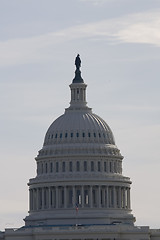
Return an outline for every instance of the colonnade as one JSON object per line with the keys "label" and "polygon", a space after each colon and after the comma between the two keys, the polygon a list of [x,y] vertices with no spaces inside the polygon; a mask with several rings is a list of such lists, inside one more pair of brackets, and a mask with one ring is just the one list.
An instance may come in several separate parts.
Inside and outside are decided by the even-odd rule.
{"label": "colonnade", "polygon": [[121,174],[122,172],[122,162],[118,160],[107,160],[99,161],[95,160],[89,161],[87,160],[81,161],[52,161],[48,160],[50,161],[45,161],[37,162],[37,173],[38,175],[54,173],[60,173],[79,172],[84,172],[91,173],[95,172],[112,173],[116,173]]}
{"label": "colonnade", "polygon": [[82,86],[80,87],[75,87],[74,85],[70,85],[71,91],[71,103],[79,101],[83,102],[85,105],[86,101],[86,85],[83,85],[83,88]]}
{"label": "colonnade", "polygon": [[80,186],[56,186],[46,187],[32,188],[29,190],[30,194],[30,211],[34,211],[47,209],[72,208],[76,208],[77,205],[79,209],[80,208],[111,208],[130,209],[130,188],[122,186],[111,186],[97,185],[89,186],[84,185]]}

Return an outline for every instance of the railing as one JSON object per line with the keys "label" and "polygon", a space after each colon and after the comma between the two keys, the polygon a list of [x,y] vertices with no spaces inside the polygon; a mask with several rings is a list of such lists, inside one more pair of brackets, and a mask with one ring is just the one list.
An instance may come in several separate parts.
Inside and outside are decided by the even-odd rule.
{"label": "railing", "polygon": [[138,227],[130,225],[124,224],[117,224],[99,225],[83,225],[80,224],[76,225],[70,225],[54,226],[50,225],[42,226],[29,226],[23,227],[18,229],[18,228],[7,229],[5,230],[5,234],[11,234],[14,232],[18,233],[37,232],[43,232],[47,231],[52,232],[63,232],[67,231],[74,232],[76,231],[87,232],[110,232],[110,233],[115,232],[141,232],[146,233],[150,231],[151,231],[153,235],[155,233],[160,233],[160,229],[156,229],[150,230],[148,226],[144,226]]}

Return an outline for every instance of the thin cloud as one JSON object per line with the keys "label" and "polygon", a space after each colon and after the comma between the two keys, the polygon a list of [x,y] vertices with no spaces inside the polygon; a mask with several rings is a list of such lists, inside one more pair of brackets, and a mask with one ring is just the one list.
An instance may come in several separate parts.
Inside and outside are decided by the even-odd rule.
{"label": "thin cloud", "polygon": [[79,0],[82,2],[89,2],[96,6],[99,5],[101,5],[109,1],[114,1],[112,0]]}
{"label": "thin cloud", "polygon": [[109,44],[132,43],[151,44],[157,47],[160,47],[160,33],[159,29],[160,23],[160,9],[151,12],[128,15],[119,18],[101,21],[87,24],[79,25],[74,26],[63,30],[42,35],[35,37],[19,39],[11,39],[5,42],[0,42],[0,66],[12,65],[19,64],[35,62],[39,62],[45,61],[51,57],[47,50],[50,49],[58,44],[62,44],[68,41],[80,40],[86,38],[87,41],[94,40],[99,42],[103,40],[107,40]]}

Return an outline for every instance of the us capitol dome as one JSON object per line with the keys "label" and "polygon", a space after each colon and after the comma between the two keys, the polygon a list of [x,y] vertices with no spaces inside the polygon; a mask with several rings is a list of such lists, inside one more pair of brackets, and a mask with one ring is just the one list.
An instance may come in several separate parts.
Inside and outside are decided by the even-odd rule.
{"label": "us capitol dome", "polygon": [[75,61],[76,68],[75,77],[70,85],[71,93],[71,98],[70,105],[61,116],[56,119],[47,130],[42,148],[35,159],[37,164],[37,173],[36,177],[29,180],[29,215],[24,220],[26,225],[16,229],[12,228],[7,229],[3,232],[0,231],[0,240],[31,240],[35,239],[40,240],[143,240],[160,240],[160,229],[151,229],[147,226],[134,226],[135,219],[131,211],[130,189],[131,183],[130,178],[123,176],[122,171],[122,163],[123,157],[116,145],[113,134],[109,126],[103,119],[92,112],[92,109],[87,106],[86,97],[86,85],[82,79],[80,68],[82,63],[78,54]]}
{"label": "us capitol dome", "polygon": [[105,224],[122,223],[133,225],[135,220],[131,213],[130,194],[130,188],[131,182],[129,178],[122,175],[122,163],[123,157],[116,145],[113,134],[109,126],[103,119],[92,112],[92,109],[87,106],[86,97],[86,88],[87,86],[82,78],[80,69],[81,65],[81,61],[78,54],[75,61],[76,68],[75,77],[70,85],[71,95],[70,106],[65,110],[64,114],[57,118],[51,125],[47,131],[42,149],[38,153],[36,158],[37,168],[37,176],[29,180],[29,192],[30,198],[29,215],[25,219],[26,226],[50,225],[99,224]]}

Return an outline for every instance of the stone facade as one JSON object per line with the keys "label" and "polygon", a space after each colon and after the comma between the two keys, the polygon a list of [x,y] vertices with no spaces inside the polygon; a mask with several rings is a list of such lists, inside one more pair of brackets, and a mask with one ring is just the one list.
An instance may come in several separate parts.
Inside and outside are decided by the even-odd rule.
{"label": "stone facade", "polygon": [[[123,176],[122,167],[123,157],[116,145],[112,131],[106,122],[101,118],[92,112],[92,109],[87,106],[86,97],[86,85],[81,77],[80,64],[76,64],[75,78],[70,86],[71,92],[71,98],[70,107],[65,109],[65,113],[58,118],[52,123],[47,132],[44,141],[43,147],[39,152],[36,158],[37,168],[37,176],[29,181],[29,194],[30,198],[29,207],[29,214],[25,219],[25,226],[18,229],[8,229],[0,233],[0,239],[7,240],[22,240],[41,239],[45,240],[62,239],[93,239],[116,240],[121,239],[132,240],[156,240],[160,239],[160,230],[150,230],[149,227],[138,227],[134,226],[135,219],[132,214],[130,194],[131,182],[129,177]],[[79,55],[77,56],[80,63]]]}

